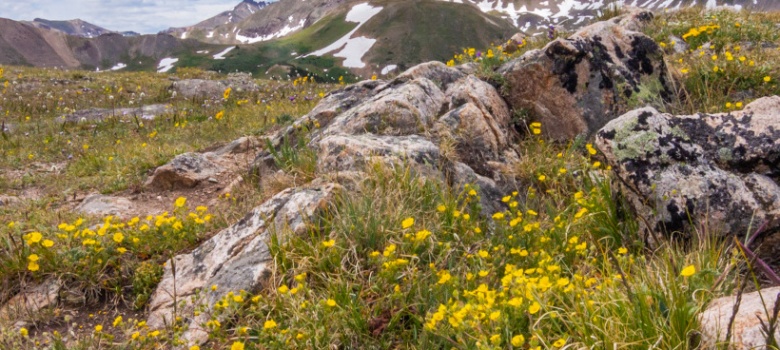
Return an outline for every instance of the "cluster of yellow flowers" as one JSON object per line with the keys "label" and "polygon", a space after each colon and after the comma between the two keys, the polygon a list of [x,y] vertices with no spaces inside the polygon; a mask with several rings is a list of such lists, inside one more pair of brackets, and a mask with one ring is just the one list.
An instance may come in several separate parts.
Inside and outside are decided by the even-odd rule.
{"label": "cluster of yellow flowers", "polygon": [[[147,236],[159,234],[175,239],[201,231],[196,226],[202,226],[212,220],[212,215],[208,213],[206,206],[198,206],[195,211],[180,215],[172,215],[167,212],[153,216],[147,216],[144,220],[136,216],[124,222],[113,216],[105,217],[101,225],[85,226],[84,218],[79,218],[72,222],[64,222],[58,225],[56,230],[45,235],[38,231],[31,231],[22,236],[28,251],[26,256],[27,268],[30,272],[38,272],[41,267],[41,257],[45,256],[51,267],[57,265],[57,254],[66,252],[75,249],[82,250],[86,255],[80,258],[78,263],[86,266],[95,263],[99,265],[106,263],[112,254],[121,254],[141,249]],[[183,211],[186,203],[186,198],[180,197],[175,201],[174,206],[176,212]],[[22,229],[14,221],[6,226],[11,229]]]}
{"label": "cluster of yellow flowers", "polygon": [[682,39],[687,41],[689,38],[698,36],[705,33],[710,35],[714,33],[715,30],[720,29],[720,25],[714,24],[716,25],[707,25],[696,27],[691,28],[687,33],[683,34]]}

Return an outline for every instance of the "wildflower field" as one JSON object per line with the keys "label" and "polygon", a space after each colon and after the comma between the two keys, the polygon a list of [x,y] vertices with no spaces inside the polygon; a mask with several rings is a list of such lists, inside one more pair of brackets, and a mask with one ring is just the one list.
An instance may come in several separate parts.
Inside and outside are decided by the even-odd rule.
{"label": "wildflower field", "polygon": [[[524,135],[516,144],[522,162],[509,171],[524,184],[502,197],[499,211],[485,215],[478,186],[452,188],[404,169],[370,165],[367,178],[353,191],[343,191],[308,233],[270,242],[273,272],[261,291],[224,290],[217,284],[209,288],[224,295],[202,328],[209,331],[209,343],[189,349],[408,349],[695,349],[699,344],[697,316],[711,299],[730,294],[744,282],[759,287],[757,275],[739,250],[710,238],[704,227],[688,242],[669,241],[649,250],[636,234],[640,224],[611,185],[612,173],[588,139],[556,144],[539,136],[546,125],[518,123]],[[148,73],[103,73],[0,66],[2,138],[0,142],[0,193],[20,198],[0,208],[0,302],[6,302],[24,286],[54,279],[65,285],[58,306],[25,316],[23,325],[6,322],[0,312],[0,349],[167,349],[182,345],[186,313],[164,329],[150,329],[144,322],[147,303],[169,258],[190,250],[280,190],[312,179],[314,155],[299,145],[273,153],[287,180],[270,185],[249,177],[230,193],[177,192],[149,202],[154,215],[92,217],[74,212],[75,201],[90,193],[138,195],[149,172],[181,153],[214,148],[246,135],[267,135],[310,111],[324,95],[342,85],[318,84],[305,77],[289,81],[258,81],[260,92],[227,90],[217,99],[184,98],[170,93],[171,78],[219,78],[216,73],[184,68],[171,75]],[[677,98],[666,100],[647,94],[636,94],[629,103],[638,107],[649,104],[667,113],[727,112],[766,95],[780,95],[780,15],[723,11],[704,13],[694,9],[658,15],[646,32],[663,47]],[[447,65],[479,62],[479,75],[492,80],[494,67],[550,40],[529,38],[508,54],[501,45],[459,51]],[[64,122],[62,116],[88,108],[117,108],[164,102],[170,111],[152,120],[115,116],[102,121]]]}

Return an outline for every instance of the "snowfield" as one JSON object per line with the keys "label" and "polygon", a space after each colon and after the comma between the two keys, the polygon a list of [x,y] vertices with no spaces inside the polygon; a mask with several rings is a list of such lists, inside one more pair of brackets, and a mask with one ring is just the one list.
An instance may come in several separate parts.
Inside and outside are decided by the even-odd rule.
{"label": "snowfield", "polygon": [[397,69],[397,65],[387,65],[381,70],[381,74],[384,75],[386,75],[391,72]]}
{"label": "snowfield", "polygon": [[301,29],[305,26],[306,19],[301,19],[297,24],[293,25],[293,18],[291,15],[288,19],[288,24],[277,32],[273,33],[263,36],[255,37],[251,37],[240,35],[240,30],[236,32],[235,39],[245,44],[250,44],[263,41],[267,41],[276,38],[282,37]]}
{"label": "snowfield", "polygon": [[374,7],[366,3],[361,3],[353,7],[346,16],[346,21],[359,23],[354,29],[336,41],[324,48],[311,53],[303,57],[307,57],[312,55],[321,56],[327,54],[339,49],[341,50],[333,54],[334,57],[346,58],[342,66],[349,68],[364,68],[366,63],[362,62],[362,58],[370,49],[377,40],[364,37],[351,38],[356,31],[364,24],[383,9],[382,7]]}
{"label": "snowfield", "polygon": [[127,65],[123,63],[119,62],[121,63],[118,63],[114,66],[110,68],[111,71],[115,71],[123,69],[127,67]]}
{"label": "snowfield", "polygon": [[176,58],[163,58],[159,63],[157,72],[159,73],[163,73],[167,72],[174,67],[174,64],[180,59]]}
{"label": "snowfield", "polygon": [[235,48],[235,46],[230,46],[224,50],[212,56],[214,60],[223,60],[225,59],[224,55],[225,55]]}

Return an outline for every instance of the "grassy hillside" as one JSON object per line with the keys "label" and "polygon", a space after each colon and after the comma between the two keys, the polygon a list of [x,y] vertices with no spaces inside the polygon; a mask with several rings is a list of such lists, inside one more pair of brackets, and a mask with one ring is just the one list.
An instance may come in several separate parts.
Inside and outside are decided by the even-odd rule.
{"label": "grassy hillside", "polygon": [[305,29],[281,39],[249,45],[242,45],[228,54],[225,60],[204,60],[195,58],[192,54],[185,55],[181,66],[200,66],[211,70],[226,72],[239,71],[252,72],[255,76],[266,77],[287,78],[287,74],[296,75],[310,75],[319,81],[337,82],[340,76],[351,77],[350,72],[338,66],[332,58],[323,57],[297,58],[300,56],[326,46],[346,34],[354,28],[356,24],[345,21],[346,12],[321,19],[313,25]]}
{"label": "grassy hillside", "polygon": [[377,39],[377,42],[364,60],[380,67],[390,64],[396,64],[403,68],[421,62],[432,60],[444,61],[465,47],[486,47],[494,43],[501,43],[518,31],[511,24],[499,17],[484,14],[470,6],[429,0],[416,0],[414,1],[393,1],[377,2],[386,8],[363,26],[357,34]]}
{"label": "grassy hillside", "polygon": [[[500,199],[506,210],[482,215],[479,187],[451,188],[435,180],[418,178],[405,168],[370,167],[356,189],[342,192],[331,208],[318,218],[322,225],[302,235],[270,243],[274,272],[260,291],[224,291],[213,318],[202,326],[210,332],[210,342],[202,349],[442,349],[696,349],[699,344],[698,315],[713,298],[731,294],[742,282],[758,288],[760,281],[742,254],[707,238],[707,226],[683,244],[668,242],[650,251],[636,235],[638,222],[611,184],[613,174],[586,139],[558,144],[531,134],[515,140],[521,161],[509,171],[523,184]],[[20,201],[0,206],[0,302],[5,301],[22,286],[55,278],[67,286],[59,306],[27,317],[22,326],[0,320],[0,349],[168,349],[177,345],[184,330],[178,322],[162,330],[150,330],[144,323],[144,302],[160,279],[163,263],[175,254],[187,252],[280,190],[312,179],[316,155],[300,146],[286,145],[275,160],[284,169],[271,180],[250,178],[230,194],[196,193],[186,199],[165,198],[166,215],[125,219],[80,215],[72,210],[75,201],[90,192],[144,196],[142,183],[150,170],[180,153],[212,148],[243,135],[265,135],[311,110],[322,95],[337,85],[259,80],[259,93],[228,93],[226,99],[205,101],[171,96],[169,76],[150,73],[99,73],[0,66],[0,120],[10,131],[0,132],[0,193],[19,197]],[[650,102],[670,113],[729,111],[762,96],[780,93],[780,37],[774,28],[778,14],[686,11],[660,15],[646,32],[665,46],[669,68],[680,99],[668,103],[645,95],[630,103],[640,106]],[[168,103],[171,111],[152,121],[111,119],[104,122],[61,123],[62,114],[91,107],[123,107],[151,103]],[[304,31],[285,40],[234,50],[222,64],[248,64],[252,51],[265,47],[280,60],[262,65],[283,65],[285,55],[297,50],[313,50],[328,40],[305,47],[316,31]],[[479,62],[483,73],[512,57],[494,50],[495,57],[458,55],[457,60]],[[318,28],[335,37],[351,28],[337,15]],[[180,67],[174,78],[219,78],[218,74]],[[668,34],[683,36],[691,48],[675,54]],[[520,51],[545,44],[542,38]],[[203,64],[202,58],[190,57],[191,65]],[[199,207],[208,200],[216,200],[210,208]],[[424,2],[407,5],[430,9]],[[291,94],[310,97],[290,100]],[[716,47],[698,48],[709,41]]]}
{"label": "grassy hillside", "polygon": [[[385,8],[368,22],[355,35],[378,39],[363,61],[372,64],[369,70],[375,73],[388,64],[396,64],[403,68],[414,64],[432,60],[443,60],[465,47],[483,47],[500,42],[511,36],[516,30],[503,19],[485,14],[467,5],[446,3],[429,0],[408,1],[380,1],[371,4]],[[340,13],[323,18],[310,27],[281,39],[249,45],[242,45],[228,55],[226,60],[209,62],[190,54],[185,55],[181,66],[197,66],[222,72],[247,71],[263,77],[295,75],[311,75],[320,81],[336,82],[341,75],[349,81],[353,81],[351,72],[340,67],[340,60],[331,56],[298,58],[305,54],[327,46],[352,30],[357,24],[344,21],[348,8]]]}

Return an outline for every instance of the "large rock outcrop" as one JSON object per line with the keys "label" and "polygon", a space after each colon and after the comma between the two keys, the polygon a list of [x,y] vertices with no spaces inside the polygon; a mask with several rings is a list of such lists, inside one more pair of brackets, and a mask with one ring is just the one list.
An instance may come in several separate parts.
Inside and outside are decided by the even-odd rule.
{"label": "large rock outcrop", "polygon": [[[777,232],[780,216],[780,167],[780,96],[762,98],[749,104],[742,110],[729,113],[676,116],[661,113],[649,107],[632,111],[610,122],[597,134],[596,145],[604,154],[608,163],[614,168],[625,194],[638,214],[644,218],[645,232],[687,233],[705,223],[710,231],[728,235],[744,236],[764,223],[768,223],[764,234]],[[770,246],[765,249],[776,249]]]}
{"label": "large rock outcrop", "polygon": [[581,134],[590,135],[598,130],[609,121],[627,111],[627,100],[641,94],[652,96],[669,97],[670,91],[666,80],[667,72],[661,48],[649,37],[638,31],[642,26],[653,18],[653,13],[645,11],[635,11],[628,14],[585,27],[566,39],[556,39],[542,49],[529,51],[520,57],[507,63],[498,70],[508,83],[505,95],[515,112],[527,114],[531,121],[542,122],[544,135],[557,140],[567,140]]}

